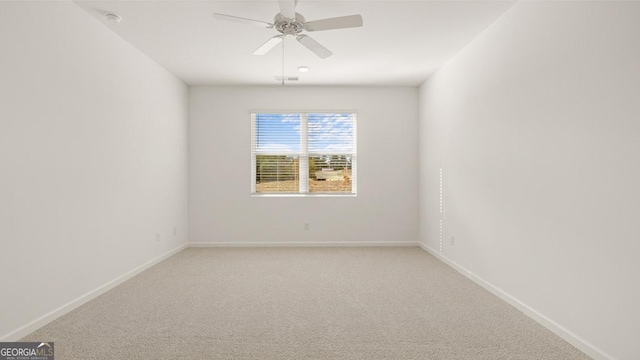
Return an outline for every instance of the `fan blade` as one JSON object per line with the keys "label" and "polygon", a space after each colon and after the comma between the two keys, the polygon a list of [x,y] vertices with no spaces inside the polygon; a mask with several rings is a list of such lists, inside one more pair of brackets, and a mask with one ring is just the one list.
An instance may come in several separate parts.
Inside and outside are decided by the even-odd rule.
{"label": "fan blade", "polygon": [[214,19],[243,23],[250,24],[258,26],[265,28],[271,28],[274,26],[273,24],[257,20],[250,19],[234,16],[216,13],[214,13],[213,16]]}
{"label": "fan blade", "polygon": [[299,42],[311,51],[321,58],[324,59],[334,54],[329,50],[310,37],[306,35],[299,35],[296,40]]}
{"label": "fan blade", "polygon": [[283,37],[282,35],[277,35],[270,39],[253,52],[253,55],[264,55],[282,41]]}
{"label": "fan blade", "polygon": [[362,15],[352,15],[350,16],[338,17],[318,20],[307,22],[305,25],[305,30],[310,31],[317,31],[337,29],[359,27],[363,25]]}
{"label": "fan blade", "polygon": [[284,18],[291,19],[295,19],[295,9],[297,4],[297,0],[279,0],[280,13],[281,13]]}

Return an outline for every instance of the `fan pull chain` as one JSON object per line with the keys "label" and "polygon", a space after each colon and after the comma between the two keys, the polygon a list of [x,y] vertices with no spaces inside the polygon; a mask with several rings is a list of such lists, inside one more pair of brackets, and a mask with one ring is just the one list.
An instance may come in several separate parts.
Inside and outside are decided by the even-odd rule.
{"label": "fan pull chain", "polygon": [[284,86],[285,81],[284,77],[285,67],[285,44],[286,36],[284,36],[282,40],[282,81],[282,85],[280,86]]}

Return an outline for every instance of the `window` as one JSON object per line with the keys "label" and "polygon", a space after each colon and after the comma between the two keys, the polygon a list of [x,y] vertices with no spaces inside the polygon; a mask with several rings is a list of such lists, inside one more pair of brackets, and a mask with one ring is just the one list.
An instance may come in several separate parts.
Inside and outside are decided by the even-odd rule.
{"label": "window", "polygon": [[251,117],[251,162],[252,173],[251,188],[252,194],[340,194],[345,195],[356,194],[356,182],[357,178],[356,165],[356,115],[352,113],[253,113]]}

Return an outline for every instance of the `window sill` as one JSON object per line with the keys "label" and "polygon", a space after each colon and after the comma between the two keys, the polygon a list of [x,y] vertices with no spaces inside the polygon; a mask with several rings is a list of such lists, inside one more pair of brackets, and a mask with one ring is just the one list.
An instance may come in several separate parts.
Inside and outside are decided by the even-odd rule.
{"label": "window sill", "polygon": [[251,197],[261,198],[278,197],[302,197],[306,198],[321,197],[357,197],[357,194],[351,193],[270,193],[266,194],[262,193],[251,193]]}

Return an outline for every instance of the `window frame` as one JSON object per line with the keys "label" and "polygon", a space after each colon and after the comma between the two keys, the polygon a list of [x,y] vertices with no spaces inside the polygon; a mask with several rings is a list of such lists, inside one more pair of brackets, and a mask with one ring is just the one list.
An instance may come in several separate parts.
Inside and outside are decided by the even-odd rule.
{"label": "window frame", "polygon": [[[357,156],[358,152],[357,145],[357,135],[358,113],[353,110],[321,110],[279,111],[269,110],[267,111],[258,110],[249,112],[251,133],[250,134],[250,144],[251,168],[250,172],[251,184],[251,191],[250,193],[252,197],[357,197]],[[278,151],[257,154],[254,148],[254,143],[256,136],[256,121],[255,117],[259,114],[296,114],[300,115],[300,152],[276,152]],[[340,152],[325,152],[309,151],[308,140],[309,135],[308,126],[308,114],[350,114],[353,118],[353,149],[352,153]],[[295,193],[294,192],[262,193],[257,192],[256,167],[257,163],[256,159],[256,155],[276,155],[297,156],[299,160],[299,192]],[[340,155],[351,156],[351,187],[351,192],[309,192],[309,158],[318,155]]]}

